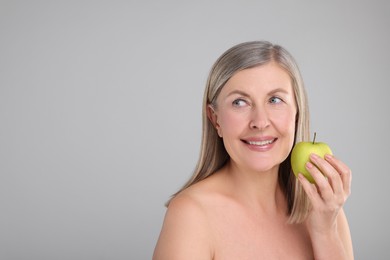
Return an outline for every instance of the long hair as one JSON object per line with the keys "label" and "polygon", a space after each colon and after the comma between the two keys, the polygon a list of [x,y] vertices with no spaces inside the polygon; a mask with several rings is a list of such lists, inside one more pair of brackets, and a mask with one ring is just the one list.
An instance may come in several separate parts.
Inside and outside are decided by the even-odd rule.
{"label": "long hair", "polygon": [[[213,174],[225,165],[229,161],[229,156],[224,146],[223,142],[207,115],[207,108],[210,104],[215,105],[216,100],[221,90],[229,79],[236,73],[242,70],[264,65],[271,62],[274,62],[287,71],[291,79],[297,106],[297,110],[295,132],[295,142],[308,141],[310,137],[309,126],[309,114],[307,97],[303,82],[298,66],[291,54],[281,46],[265,41],[253,41],[239,44],[229,49],[219,57],[212,67],[208,77],[203,99],[202,118],[202,139],[199,159],[192,176],[182,188],[172,196],[174,197],[183,190]],[[296,179],[292,172],[289,155],[279,168],[279,182],[285,194],[288,203],[289,223],[300,223],[306,218],[310,207],[309,199],[300,184]]]}

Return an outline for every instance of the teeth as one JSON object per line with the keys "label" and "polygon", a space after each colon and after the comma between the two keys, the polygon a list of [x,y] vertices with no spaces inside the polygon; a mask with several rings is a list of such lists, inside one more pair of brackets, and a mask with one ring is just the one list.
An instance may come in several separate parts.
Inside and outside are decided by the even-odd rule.
{"label": "teeth", "polygon": [[255,145],[260,146],[270,144],[274,142],[274,139],[270,140],[262,141],[248,141],[247,143],[251,145]]}

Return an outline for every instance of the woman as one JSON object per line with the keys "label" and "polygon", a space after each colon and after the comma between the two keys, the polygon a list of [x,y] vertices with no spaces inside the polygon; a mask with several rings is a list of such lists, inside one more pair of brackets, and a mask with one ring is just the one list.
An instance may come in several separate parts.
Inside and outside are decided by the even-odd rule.
{"label": "woman", "polygon": [[203,107],[203,132],[200,157],[193,176],[183,188],[170,200],[161,233],[155,249],[153,260],[196,259],[241,259],[354,259],[349,227],[342,207],[350,193],[351,171],[343,162],[329,154],[323,159],[313,154],[306,166],[317,184],[311,184],[301,175],[297,178],[293,175],[290,164],[290,154],[294,143],[309,140],[309,116],[306,95],[299,70],[292,56],[283,47],[267,42],[256,41],[239,44],[228,50],[218,59],[211,70],[205,91]]}

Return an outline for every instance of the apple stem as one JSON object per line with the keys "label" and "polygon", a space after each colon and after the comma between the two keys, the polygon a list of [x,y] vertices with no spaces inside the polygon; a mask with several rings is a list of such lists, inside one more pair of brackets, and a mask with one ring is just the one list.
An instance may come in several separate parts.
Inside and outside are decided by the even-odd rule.
{"label": "apple stem", "polygon": [[314,132],[313,144],[315,144],[316,136],[316,132]]}

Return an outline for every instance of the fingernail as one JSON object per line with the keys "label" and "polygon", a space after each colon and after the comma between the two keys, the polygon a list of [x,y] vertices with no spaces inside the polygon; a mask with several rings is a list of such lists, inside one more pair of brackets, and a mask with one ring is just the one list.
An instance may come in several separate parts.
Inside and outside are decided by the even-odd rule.
{"label": "fingernail", "polygon": [[326,154],[325,157],[326,160],[331,160],[333,156],[329,154]]}
{"label": "fingernail", "polygon": [[307,162],[306,165],[307,168],[309,169],[313,168],[313,164],[309,162]]}
{"label": "fingernail", "polygon": [[310,156],[311,159],[315,160],[319,158],[320,157],[316,154],[314,153],[313,152]]}

